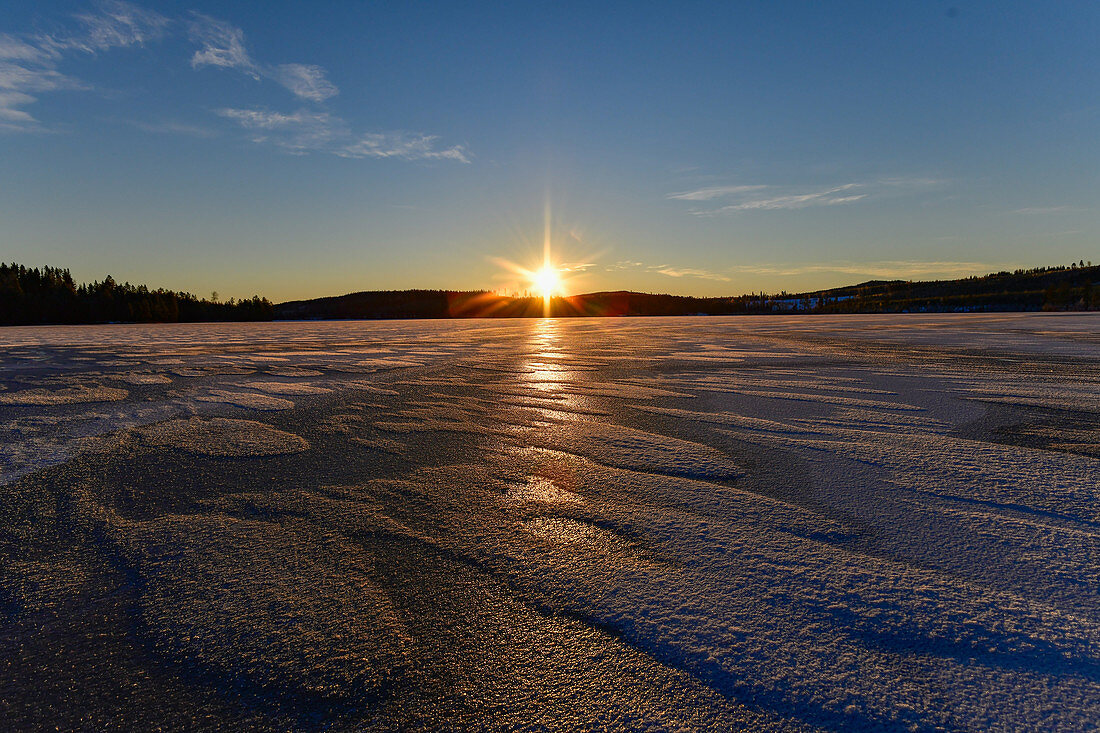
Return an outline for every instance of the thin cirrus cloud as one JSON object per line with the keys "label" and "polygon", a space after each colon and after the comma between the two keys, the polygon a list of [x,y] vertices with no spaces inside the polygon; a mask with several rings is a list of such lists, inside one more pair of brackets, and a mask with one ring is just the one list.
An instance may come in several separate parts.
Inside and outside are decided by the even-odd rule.
{"label": "thin cirrus cloud", "polygon": [[605,266],[604,271],[615,272],[627,270],[639,270],[663,275],[675,278],[692,278],[705,279],[725,282],[731,280],[728,276],[721,272],[699,268],[679,267],[666,264],[653,265],[631,260],[623,260]]}
{"label": "thin cirrus cloud", "polygon": [[729,277],[720,273],[702,269],[694,268],[678,268],[666,266],[658,266],[657,268],[648,268],[660,274],[675,278],[688,277],[721,281],[730,281]]}
{"label": "thin cirrus cloud", "polygon": [[144,44],[161,38],[170,24],[170,19],[156,12],[140,8],[120,0],[105,0],[98,3],[95,12],[75,15],[82,28],[82,33],[64,40],[57,46],[58,50],[74,50],[93,53],[113,48]]}
{"label": "thin cirrus cloud", "polygon": [[926,189],[940,185],[943,181],[927,178],[885,178],[872,182],[853,182],[816,189],[797,188],[768,185],[745,185],[713,186],[667,194],[668,199],[692,202],[715,202],[708,207],[695,207],[690,212],[698,216],[711,216],[751,211],[795,210],[816,207],[827,207],[852,204],[877,195],[908,190]]}
{"label": "thin cirrus cloud", "polygon": [[33,34],[22,38],[7,34],[0,34],[0,130],[10,132],[44,130],[43,124],[24,108],[36,103],[40,94],[61,91],[88,90],[90,86],[58,70],[58,66],[67,55],[78,54],[92,55],[115,48],[133,46],[160,39],[170,22],[165,16],[118,1],[100,2],[94,11],[76,15],[77,26],[73,31],[63,34]]}
{"label": "thin cirrus cloud", "polygon": [[316,102],[322,101],[338,94],[338,88],[326,79],[324,69],[316,65],[294,64],[283,64],[274,68],[273,78],[297,96],[301,98]]}
{"label": "thin cirrus cloud", "polygon": [[[270,144],[290,153],[301,155],[316,152],[326,153],[346,158],[387,158],[407,160],[446,160],[469,163],[469,154],[465,146],[437,147],[439,136],[404,132],[372,132],[354,133],[345,120],[328,112],[303,108],[289,114],[262,109],[222,108],[214,111],[220,116],[233,121],[249,132],[253,142]],[[338,94],[338,88],[327,80],[324,69],[318,66],[299,64],[264,65],[256,61],[247,50],[243,31],[233,25],[196,13],[189,25],[190,38],[200,46],[191,59],[193,68],[211,66],[237,70],[256,79],[268,78],[278,82],[302,100],[320,103]]]}
{"label": "thin cirrus cloud", "polygon": [[665,264],[651,265],[636,261],[621,261],[604,267],[608,271],[637,270],[659,274],[675,278],[695,278],[726,282],[732,281],[734,276],[751,276],[788,277],[819,274],[836,274],[871,278],[908,279],[937,276],[944,277],[958,277],[1019,268],[1021,264],[1000,262],[892,260],[888,261],[854,262],[844,261],[809,263],[798,265],[761,263],[737,265],[718,271],[699,268],[679,267]]}
{"label": "thin cirrus cloud", "polygon": [[[0,32],[0,132],[46,131],[46,127],[27,110],[43,93],[92,89],[88,84],[59,70],[64,59],[76,54],[94,55],[115,48],[145,45],[181,28],[196,47],[189,64],[196,70],[208,67],[234,70],[256,80],[275,81],[303,103],[320,105],[339,94],[339,89],[327,77],[324,67],[297,63],[269,64],[258,61],[250,54],[243,30],[229,23],[194,11],[184,19],[173,19],[119,0],[102,0],[89,12],[75,15],[74,30],[67,34],[40,34],[18,37]],[[221,108],[214,113],[246,130],[256,143],[266,143],[293,154],[321,152],[348,158],[389,158],[407,160],[442,160],[468,163],[471,155],[463,144],[440,148],[438,136],[413,132],[354,132],[345,120],[325,110],[305,108],[287,113],[256,109]],[[177,123],[133,122],[138,129],[210,137],[213,133],[205,128]]]}
{"label": "thin cirrus cloud", "polygon": [[[469,154],[464,145],[437,148],[438,136],[420,133],[398,132],[370,132],[354,133],[344,119],[323,110],[302,109],[289,113],[251,108],[221,108],[214,111],[220,116],[233,121],[250,133],[253,142],[271,145],[297,155],[319,152],[346,158],[389,158],[407,160],[446,160],[469,163]],[[280,84],[301,100],[319,104],[340,93],[338,88],[328,80],[323,67],[304,64],[267,65],[256,61],[248,51],[243,30],[229,23],[195,13],[188,25],[189,36],[199,47],[191,58],[191,66],[196,69],[208,66],[237,70],[257,80],[267,78]]]}
{"label": "thin cirrus cloud", "polygon": [[592,262],[564,262],[557,266],[560,272],[583,273],[598,267],[598,263]]}
{"label": "thin cirrus cloud", "polygon": [[146,133],[181,135],[200,138],[211,138],[217,135],[216,131],[207,127],[169,120],[151,122],[143,120],[132,120],[129,124]]}
{"label": "thin cirrus cloud", "polygon": [[347,158],[392,158],[410,160],[452,160],[468,164],[469,158],[463,145],[440,149],[436,148],[437,136],[414,133],[352,133],[345,120],[325,112],[302,109],[290,114],[254,109],[223,108],[215,111],[218,115],[236,122],[251,133],[253,142],[272,144],[290,153],[299,154],[323,152]]}
{"label": "thin cirrus cloud", "polygon": [[869,196],[862,184],[848,183],[819,190],[800,193],[780,193],[778,187],[760,185],[713,187],[669,194],[669,199],[697,202],[722,200],[730,202],[717,207],[691,210],[694,215],[709,216],[753,210],[763,211],[801,209],[811,207],[840,205],[853,203]]}
{"label": "thin cirrus cloud", "polygon": [[202,14],[194,13],[188,25],[188,33],[191,40],[201,46],[191,57],[191,64],[193,68],[212,66],[239,70],[257,79],[261,77],[259,65],[252,59],[245,46],[243,30],[230,24]]}
{"label": "thin cirrus cloud", "polygon": [[736,186],[727,186],[707,187],[695,190],[668,194],[669,199],[693,201],[707,201],[715,199],[746,194],[763,190],[769,187],[764,185],[738,185]]}
{"label": "thin cirrus cloud", "polygon": [[239,70],[255,79],[268,78],[278,83],[300,98],[313,102],[321,102],[339,94],[338,88],[327,79],[323,68],[315,65],[295,64],[265,65],[255,61],[247,50],[243,30],[226,22],[195,12],[188,24],[188,33],[191,40],[200,46],[191,57],[191,66],[196,69],[211,66]]}

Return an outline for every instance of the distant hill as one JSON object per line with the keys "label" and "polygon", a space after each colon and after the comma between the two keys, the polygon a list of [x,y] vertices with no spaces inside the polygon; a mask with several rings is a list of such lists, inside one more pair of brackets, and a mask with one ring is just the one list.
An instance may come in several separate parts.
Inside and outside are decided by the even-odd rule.
{"label": "distant hill", "polygon": [[[431,290],[369,291],[275,304],[259,296],[241,300],[202,299],[192,294],[117,282],[110,275],[101,281],[77,285],[67,269],[0,263],[0,326],[70,323],[213,321],[250,321],[280,319],[365,319],[535,317],[544,315],[543,299],[532,297],[508,297],[485,291],[451,291]],[[1100,310],[1100,266],[1081,265],[1039,268],[942,281],[868,281],[861,284],[803,293],[756,294],[711,298],[615,291],[553,298],[549,306],[551,316],[647,316],[806,313],[983,312],[990,311]]]}
{"label": "distant hill", "polygon": [[823,299],[839,312],[914,312],[1080,310],[1100,310],[1100,266],[1053,267],[1001,272],[959,279],[936,281],[874,281],[796,296]]}
{"label": "distant hill", "polygon": [[[870,281],[855,285],[803,293],[757,294],[711,298],[615,291],[552,298],[550,313],[555,316],[633,316],[762,314],[800,312],[817,313],[974,312],[993,311],[1100,310],[1100,266],[1071,266],[1002,272],[953,280],[929,281]],[[502,296],[486,291],[409,290],[405,291],[367,291],[338,296],[281,303],[274,307],[275,319],[349,319],[535,317],[544,315],[542,298]]]}
{"label": "distant hill", "polygon": [[[408,290],[404,291],[367,291],[332,297],[283,303],[275,305],[275,318],[280,319],[340,319],[536,317],[544,315],[544,299],[535,297],[508,297],[485,291]],[[556,297],[551,300],[551,314],[557,316],[599,316],[729,314],[737,312],[734,298],[701,298],[628,292],[594,293],[568,297]]]}

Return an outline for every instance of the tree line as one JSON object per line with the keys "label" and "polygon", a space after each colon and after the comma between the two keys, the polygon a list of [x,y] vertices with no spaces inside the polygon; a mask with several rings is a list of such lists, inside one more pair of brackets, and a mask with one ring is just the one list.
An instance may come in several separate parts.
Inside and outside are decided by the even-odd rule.
{"label": "tree line", "polygon": [[876,281],[799,296],[823,299],[815,305],[817,311],[834,313],[1021,311],[1075,311],[1100,310],[1100,267],[1082,261],[1066,266],[1042,267],[1004,271],[959,279],[938,281]]}
{"label": "tree line", "polygon": [[[57,323],[251,321],[278,319],[358,319],[536,317],[545,315],[543,298],[506,296],[488,291],[451,291],[431,290],[371,291],[274,305],[265,298],[219,301],[215,294],[209,300],[187,293],[116,282],[113,278],[77,285],[68,270],[54,267],[33,268],[0,263],[0,326]],[[705,298],[619,291],[552,298],[549,315],[561,317],[580,316],[741,315],[791,313],[867,313],[1100,310],[1100,267],[1082,261],[1068,266],[1044,267],[943,281],[870,281],[856,285],[806,293],[754,293],[732,297]]]}
{"label": "tree line", "polygon": [[254,296],[248,299],[219,301],[216,297],[205,299],[189,293],[118,282],[109,275],[103,280],[77,284],[68,269],[52,267],[29,268],[24,265],[0,263],[0,325],[67,324],[122,322],[260,321],[273,319],[273,304],[265,298]]}
{"label": "tree line", "polygon": [[[762,315],[788,313],[872,313],[1100,310],[1100,266],[1082,263],[1069,266],[1045,267],[941,281],[871,281],[856,285],[806,293],[753,293],[732,297],[696,297],[621,291],[551,298],[549,314],[556,317],[602,316]],[[370,291],[280,304],[275,307],[275,318],[288,319],[490,318],[539,317],[545,313],[543,298],[506,296],[488,291],[407,290],[403,291]]]}

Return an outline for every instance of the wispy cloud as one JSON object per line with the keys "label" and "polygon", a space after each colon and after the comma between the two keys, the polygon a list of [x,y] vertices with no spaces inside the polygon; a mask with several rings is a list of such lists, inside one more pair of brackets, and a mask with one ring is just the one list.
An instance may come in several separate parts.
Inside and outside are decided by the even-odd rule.
{"label": "wispy cloud", "polygon": [[215,110],[216,114],[236,122],[245,129],[253,133],[252,140],[258,143],[269,142],[292,152],[305,152],[327,148],[335,138],[347,136],[348,132],[342,121],[326,112],[311,111],[302,109],[290,114],[254,109],[223,108]]}
{"label": "wispy cloud", "polygon": [[48,66],[40,66],[0,61],[0,131],[33,131],[43,129],[38,120],[25,108],[36,102],[40,93],[61,90],[76,90],[87,88],[77,80],[67,76]]}
{"label": "wispy cloud", "polygon": [[11,128],[20,128],[34,124],[35,120],[30,114],[19,108],[33,102],[35,98],[24,93],[7,91],[9,92],[0,92],[0,129]]}
{"label": "wispy cloud", "polygon": [[191,58],[191,67],[196,68],[212,66],[239,70],[257,79],[261,76],[259,66],[251,57],[245,46],[243,30],[231,24],[200,13],[194,13],[188,24],[188,33],[191,40],[199,46]]}
{"label": "wispy cloud", "polygon": [[[405,132],[353,132],[345,120],[326,111],[303,109],[288,113],[259,109],[222,108],[215,111],[218,115],[236,122],[251,133],[253,142],[268,143],[294,154],[322,152],[348,158],[394,158],[408,160],[447,160],[469,163],[469,153],[463,145],[439,147],[437,135]],[[256,79],[269,78],[282,85],[300,99],[320,103],[338,94],[338,88],[327,79],[325,70],[321,66],[301,64],[268,65],[257,62],[247,50],[243,31],[235,26],[202,14],[194,14],[189,30],[190,38],[201,46],[190,60],[193,67],[213,66],[238,70]]]}
{"label": "wispy cloud", "polygon": [[691,213],[698,216],[711,216],[750,211],[765,211],[794,210],[815,207],[829,207],[856,203],[873,196],[927,188],[939,185],[943,181],[927,178],[894,177],[867,182],[852,182],[820,188],[767,185],[756,184],[746,185],[711,186],[667,194],[668,199],[693,202],[727,202],[719,206],[692,208]]}
{"label": "wispy cloud", "polygon": [[291,64],[284,64],[276,67],[270,72],[273,78],[297,96],[315,102],[320,102],[338,94],[338,88],[325,78],[325,69],[315,65]]}
{"label": "wispy cloud", "polygon": [[191,66],[196,69],[208,66],[237,70],[255,79],[268,78],[283,86],[299,98],[313,102],[320,102],[339,94],[339,89],[326,78],[326,70],[319,66],[293,63],[276,65],[261,64],[254,59],[247,49],[243,30],[227,22],[199,13],[194,13],[188,25],[189,38],[199,46],[191,58]]}
{"label": "wispy cloud", "polygon": [[687,277],[720,281],[730,281],[729,277],[720,273],[696,268],[677,268],[665,266],[660,266],[656,269],[652,269],[657,273],[676,278]]}
{"label": "wispy cloud", "polygon": [[[296,63],[268,64],[256,60],[249,51],[244,31],[231,23],[195,11],[183,19],[173,19],[119,0],[103,0],[90,12],[74,15],[70,34],[0,35],[0,131],[36,131],[46,129],[27,109],[42,93],[91,89],[89,85],[58,70],[65,58],[75,54],[94,54],[114,48],[140,45],[163,38],[169,30],[185,34],[196,47],[189,60],[193,69],[216,68],[236,71],[256,80],[274,80],[298,99],[316,106],[287,113],[256,109],[219,108],[216,113],[248,131],[255,142],[270,144],[294,154],[322,152],[348,158],[392,158],[408,160],[446,160],[468,163],[471,156],[465,145],[442,146],[437,135],[402,131],[354,132],[346,121],[319,106],[340,92],[321,66]],[[136,121],[129,123],[147,132],[169,132],[206,137],[215,134],[208,129],[180,123]]]}
{"label": "wispy cloud", "polygon": [[757,210],[766,211],[800,209],[811,207],[832,206],[854,203],[867,197],[864,184],[848,183],[842,185],[799,193],[780,193],[780,187],[758,185],[742,186],[711,187],[668,195],[669,198],[690,201],[709,201],[722,198],[731,202],[715,208],[693,209],[693,215],[710,216],[736,212]]}
{"label": "wispy cloud", "polygon": [[839,261],[795,264],[785,263],[763,263],[736,265],[719,270],[676,266],[665,264],[651,264],[627,260],[604,266],[605,271],[635,270],[659,274],[675,278],[696,278],[725,282],[729,282],[744,276],[791,277],[819,274],[847,275],[855,278],[882,279],[913,279],[937,277],[953,278],[1004,270],[1013,270],[1023,266],[1017,263],[962,261],[887,260],[858,262],[854,261]]}
{"label": "wispy cloud", "polygon": [[169,18],[153,11],[147,10],[119,0],[103,0],[97,4],[96,12],[80,14],[76,16],[83,28],[81,33],[66,39],[53,39],[58,49],[75,50],[93,53],[113,48],[140,45],[160,39],[171,22]]}
{"label": "wispy cloud", "polygon": [[733,211],[797,209],[819,206],[832,206],[852,203],[866,198],[868,194],[855,191],[860,188],[860,184],[851,183],[827,189],[802,194],[765,197],[754,197],[735,203],[724,206],[712,213],[721,213]]}
{"label": "wispy cloud", "polygon": [[37,95],[48,92],[89,89],[88,85],[59,71],[57,67],[66,54],[78,53],[93,54],[114,48],[138,45],[161,37],[170,20],[157,13],[144,10],[123,2],[112,1],[99,3],[94,12],[76,15],[77,29],[67,34],[36,34],[20,38],[7,34],[0,34],[0,131],[35,131],[44,129],[37,119],[25,109],[38,100]]}
{"label": "wispy cloud", "polygon": [[414,133],[396,132],[398,133],[369,133],[361,134],[358,139],[334,152],[342,157],[355,158],[371,157],[382,158],[401,158],[409,160],[428,159],[450,160],[465,163],[470,163],[469,154],[464,145],[458,145],[440,149],[435,146],[439,136]]}
{"label": "wispy cloud", "polygon": [[87,88],[82,83],[57,71],[52,65],[38,65],[22,64],[0,61],[0,88],[24,93],[31,92],[39,93],[64,89],[76,89]]}
{"label": "wispy cloud", "polygon": [[[24,62],[40,64],[56,59],[56,54],[42,48],[41,41],[34,43],[28,42],[8,34],[0,34],[0,60],[14,62]],[[39,35],[39,39],[44,38]]]}
{"label": "wispy cloud", "polygon": [[693,190],[668,194],[668,198],[672,199],[692,201],[707,201],[717,198],[746,194],[750,192],[760,191],[769,188],[764,185],[739,185],[737,186],[723,186],[709,187]]}
{"label": "wispy cloud", "polygon": [[205,138],[215,137],[218,133],[210,128],[172,120],[153,122],[138,120],[133,120],[126,123],[144,132],[160,134],[168,134],[185,135],[194,137]]}
{"label": "wispy cloud", "polygon": [[[464,146],[438,147],[439,136],[406,132],[353,132],[345,120],[326,111],[306,109],[285,113],[261,109],[222,108],[215,111],[218,115],[236,122],[251,133],[253,142],[267,143],[294,154],[321,152],[348,158],[394,158],[408,160],[448,160],[469,163],[469,153]],[[193,67],[214,66],[238,70],[256,79],[269,78],[279,83],[301,99],[320,104],[340,91],[327,79],[325,70],[321,66],[300,64],[265,65],[257,62],[248,52],[242,29],[205,15],[195,14],[189,28],[191,39],[200,44],[191,61]]]}
{"label": "wispy cloud", "polygon": [[675,266],[667,264],[647,264],[639,261],[629,260],[624,260],[607,265],[603,269],[609,272],[615,272],[627,270],[636,270],[664,275],[675,278],[695,278],[722,281],[730,281],[729,277],[723,272],[697,268]]}
{"label": "wispy cloud", "polygon": [[409,160],[448,160],[469,163],[469,155],[464,145],[436,148],[438,136],[402,132],[390,133],[353,133],[343,119],[328,113],[302,109],[289,114],[256,109],[223,108],[215,111],[221,116],[236,122],[245,129],[253,133],[252,140],[258,143],[268,143],[295,154],[322,152],[348,158],[395,158]]}

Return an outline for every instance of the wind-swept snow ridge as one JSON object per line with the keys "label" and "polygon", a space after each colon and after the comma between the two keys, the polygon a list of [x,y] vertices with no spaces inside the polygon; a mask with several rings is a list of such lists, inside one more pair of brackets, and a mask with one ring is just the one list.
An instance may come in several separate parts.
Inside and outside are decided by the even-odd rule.
{"label": "wind-swept snow ridge", "polygon": [[135,430],[147,442],[154,446],[176,448],[200,455],[245,457],[274,455],[299,452],[307,449],[310,445],[301,437],[254,421],[218,418],[205,419],[194,417],[188,420],[171,420]]}

